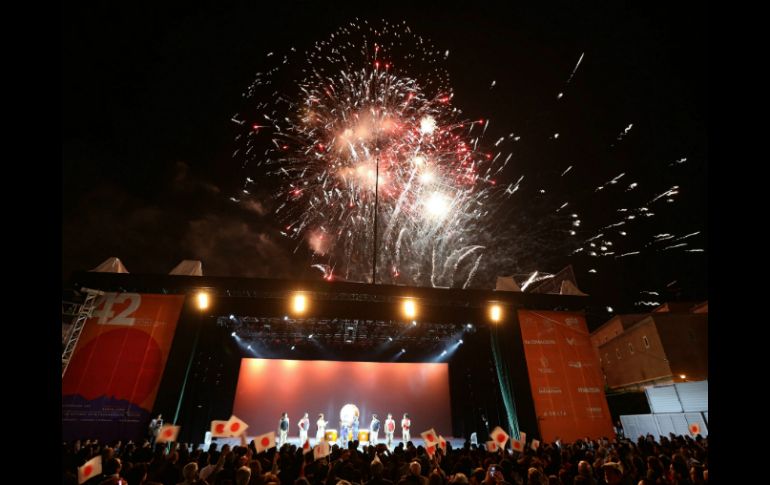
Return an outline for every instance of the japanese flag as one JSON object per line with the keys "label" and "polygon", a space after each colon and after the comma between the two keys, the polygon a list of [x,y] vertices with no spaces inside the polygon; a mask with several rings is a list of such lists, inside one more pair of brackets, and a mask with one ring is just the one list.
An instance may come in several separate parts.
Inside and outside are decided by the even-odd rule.
{"label": "japanese flag", "polygon": [[260,453],[276,446],[275,433],[273,431],[260,435],[254,438],[254,441],[257,452]]}
{"label": "japanese flag", "polygon": [[694,436],[696,436],[701,433],[700,427],[698,423],[692,423],[689,425],[689,429],[690,433]]}
{"label": "japanese flag", "polygon": [[490,435],[493,441],[497,443],[500,448],[505,448],[505,445],[509,438],[507,434],[503,429],[498,426],[494,429]]}
{"label": "japanese flag", "polygon": [[492,453],[497,452],[498,448],[498,446],[496,442],[494,441],[487,441],[486,443],[487,451]]}
{"label": "japanese flag", "polygon": [[176,442],[181,426],[169,425],[165,425],[159,430],[156,442],[160,443],[171,442]]}
{"label": "japanese flag", "polygon": [[432,428],[428,430],[421,433],[421,437],[423,438],[425,447],[427,448],[432,446],[435,447],[438,443],[438,436],[434,429]]}
{"label": "japanese flag", "polygon": [[102,462],[101,455],[98,455],[87,462],[82,466],[78,468],[78,484],[81,484],[95,476],[102,474]]}
{"label": "japanese flag", "polygon": [[308,453],[312,451],[312,447],[310,445],[309,439],[306,439],[302,446],[303,455]]}
{"label": "japanese flag", "polygon": [[525,440],[521,439],[519,440],[511,439],[511,446],[514,451],[523,452],[525,443]]}
{"label": "japanese flag", "polygon": [[444,436],[439,436],[439,446],[442,450],[445,454],[446,452],[446,440],[442,437]]}
{"label": "japanese flag", "polygon": [[533,439],[531,443],[531,448],[536,451],[539,447],[540,445],[540,441],[536,439]]}
{"label": "japanese flag", "polygon": [[211,429],[210,429],[212,437],[218,437],[216,438],[222,437],[226,438],[232,436],[227,430],[228,421],[220,420],[212,420],[211,423]]}
{"label": "japanese flag", "polygon": [[229,433],[233,437],[237,437],[241,435],[245,432],[248,427],[246,423],[234,415],[233,414],[229,420],[228,420],[225,431]]}
{"label": "japanese flag", "polygon": [[328,442],[324,441],[314,447],[313,452],[314,460],[318,460],[327,456],[330,454],[330,448]]}

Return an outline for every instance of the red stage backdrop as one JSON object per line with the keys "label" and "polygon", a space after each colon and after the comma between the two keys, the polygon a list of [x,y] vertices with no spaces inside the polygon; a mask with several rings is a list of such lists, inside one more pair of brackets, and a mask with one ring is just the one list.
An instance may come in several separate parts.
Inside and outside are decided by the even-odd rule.
{"label": "red stage backdrop", "polygon": [[[360,429],[369,429],[372,413],[378,414],[383,429],[387,413],[392,413],[396,422],[395,440],[401,436],[401,417],[406,411],[412,420],[411,437],[420,439],[419,433],[432,427],[440,434],[448,437],[452,434],[450,413],[448,363],[397,363],[373,362],[310,361],[267,359],[242,359],[233,412],[250,426],[246,434],[251,436],[277,430],[281,413],[288,412],[290,423],[289,436],[295,437],[299,434],[297,423],[307,411],[311,423],[309,437],[315,438],[318,414],[323,412],[328,423],[327,429],[339,429],[339,410],[347,403],[356,405],[360,411]],[[379,439],[384,441],[384,432],[381,428]]]}
{"label": "red stage backdrop", "polygon": [[107,293],[98,300],[93,316],[86,322],[62,383],[63,404],[62,415],[64,440],[94,436],[102,439],[133,438],[144,436],[182,308],[184,296],[129,293]]}
{"label": "red stage backdrop", "polygon": [[585,319],[581,314],[574,313],[518,310],[518,314],[524,345],[525,354],[535,407],[542,439],[549,442],[559,438],[567,443],[586,436],[595,439],[605,436],[613,437],[611,418],[606,400],[600,366],[596,355],[592,348]]}

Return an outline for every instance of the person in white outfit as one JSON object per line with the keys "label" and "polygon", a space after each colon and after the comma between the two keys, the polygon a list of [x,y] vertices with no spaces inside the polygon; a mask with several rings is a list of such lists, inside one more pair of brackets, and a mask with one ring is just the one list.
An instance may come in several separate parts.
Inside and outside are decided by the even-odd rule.
{"label": "person in white outfit", "polygon": [[300,446],[304,445],[308,438],[309,422],[308,413],[306,412],[303,417],[298,423],[299,430]]}
{"label": "person in white outfit", "polygon": [[403,418],[401,422],[402,430],[402,442],[407,443],[410,439],[410,433],[411,421],[408,414],[404,412]]}
{"label": "person in white outfit", "polygon": [[316,442],[321,443],[325,438],[325,429],[328,422],[324,418],[324,414],[320,412],[317,422],[317,429]]}
{"label": "person in white outfit", "polygon": [[395,422],[392,417],[392,414],[389,413],[386,421],[385,422],[385,430],[386,444],[389,449],[393,448],[392,447],[394,431],[395,431]]}
{"label": "person in white outfit", "polygon": [[281,417],[281,419],[279,422],[279,442],[278,447],[280,447],[287,442],[287,436],[289,428],[289,421],[288,416],[286,412],[284,412]]}
{"label": "person in white outfit", "polygon": [[370,433],[369,444],[376,446],[378,438],[378,434],[380,429],[380,422],[378,418],[377,414],[373,414],[372,419],[370,426]]}

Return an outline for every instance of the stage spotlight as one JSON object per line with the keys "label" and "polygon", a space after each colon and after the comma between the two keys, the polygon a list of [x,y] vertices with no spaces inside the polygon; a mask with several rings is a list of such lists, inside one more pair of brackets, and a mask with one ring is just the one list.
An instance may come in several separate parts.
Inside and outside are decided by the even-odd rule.
{"label": "stage spotlight", "polygon": [[311,339],[313,338],[313,334],[310,334],[308,338]]}
{"label": "stage spotlight", "polygon": [[251,350],[252,348],[250,344],[249,346],[248,344],[247,349]]}
{"label": "stage spotlight", "polygon": [[401,350],[401,353],[405,353],[405,349],[403,347]]}
{"label": "stage spotlight", "polygon": [[198,307],[200,310],[204,310],[208,308],[209,304],[209,296],[206,292],[202,291],[197,294],[197,303]]}
{"label": "stage spotlight", "polygon": [[417,325],[417,321],[415,320],[413,320],[412,323],[413,326],[416,326]]}
{"label": "stage spotlight", "polygon": [[417,315],[417,307],[416,302],[412,299],[408,298],[403,301],[402,306],[402,311],[404,315],[407,319],[414,319]]}
{"label": "stage spotlight", "polygon": [[236,336],[236,332],[232,332],[231,335],[231,336],[235,337]]}
{"label": "stage spotlight", "polygon": [[503,313],[502,306],[498,304],[492,304],[489,308],[489,317],[492,322],[497,323],[501,321],[503,317]]}
{"label": "stage spotlight", "polygon": [[288,316],[284,316],[284,321],[288,321],[289,317]]}
{"label": "stage spotlight", "polygon": [[232,314],[231,313],[229,317],[231,320],[235,320],[235,316]]}
{"label": "stage spotlight", "polygon": [[301,315],[305,313],[307,309],[308,305],[308,300],[307,296],[301,293],[295,293],[292,298],[292,305],[291,303],[292,312],[297,315]]}
{"label": "stage spotlight", "polygon": [[443,356],[447,354],[447,352],[445,349],[441,354],[441,356]]}
{"label": "stage spotlight", "polygon": [[460,345],[464,343],[462,339],[461,338],[458,342],[459,345],[460,343]]}
{"label": "stage spotlight", "polygon": [[471,323],[467,323],[469,324],[466,324],[466,329],[468,329],[469,330],[473,328],[473,325]]}
{"label": "stage spotlight", "polygon": [[291,348],[292,351],[295,350],[295,346],[293,344]]}
{"label": "stage spotlight", "polygon": [[391,343],[393,340],[393,338],[392,337],[388,337],[388,339]]}

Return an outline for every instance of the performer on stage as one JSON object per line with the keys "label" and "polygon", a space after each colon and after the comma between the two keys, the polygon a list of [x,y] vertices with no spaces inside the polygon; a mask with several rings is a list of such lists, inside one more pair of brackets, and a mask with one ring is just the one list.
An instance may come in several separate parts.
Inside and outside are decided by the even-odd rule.
{"label": "performer on stage", "polygon": [[378,418],[377,414],[373,414],[372,419],[370,426],[370,444],[376,446],[378,438],[378,433],[380,429],[380,422]]}
{"label": "performer on stage", "polygon": [[403,418],[401,422],[402,430],[402,442],[407,443],[410,439],[410,431],[411,421],[408,414],[404,412]]}
{"label": "performer on stage", "polygon": [[350,428],[350,423],[340,419],[340,426],[339,424],[340,431],[339,442],[342,449],[347,447]]}
{"label": "performer on stage", "polygon": [[308,437],[309,423],[308,413],[306,412],[303,417],[298,423],[299,430],[300,446],[304,445],[304,444]]}
{"label": "performer on stage", "polygon": [[325,438],[325,429],[328,422],[324,418],[324,414],[320,413],[318,417],[317,424],[317,431],[316,442],[321,443]]}
{"label": "performer on stage", "polygon": [[279,438],[278,449],[287,442],[287,436],[289,428],[289,420],[288,416],[286,412],[284,412],[281,417],[281,419],[279,422]]}
{"label": "performer on stage", "polygon": [[359,432],[359,416],[356,414],[354,417],[352,425],[352,440],[354,441],[358,440]]}
{"label": "performer on stage", "polygon": [[392,414],[388,412],[388,417],[385,423],[385,428],[386,444],[389,449],[392,447],[394,431],[395,431],[395,422],[392,418]]}

